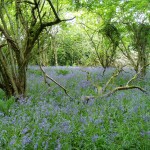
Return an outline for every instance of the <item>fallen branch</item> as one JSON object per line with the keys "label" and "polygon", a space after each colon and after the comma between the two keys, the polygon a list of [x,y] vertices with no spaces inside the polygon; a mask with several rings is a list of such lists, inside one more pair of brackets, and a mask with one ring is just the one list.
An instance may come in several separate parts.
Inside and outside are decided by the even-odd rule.
{"label": "fallen branch", "polygon": [[127,82],[126,86],[128,86],[132,81],[136,79],[141,72],[144,67],[148,67],[150,64],[147,64],[141,68],[131,79]]}
{"label": "fallen branch", "polygon": [[105,92],[108,86],[112,81],[112,80],[118,76],[122,70],[122,68],[119,69],[113,73],[113,74],[110,78],[102,89],[102,92],[101,93]]}
{"label": "fallen branch", "polygon": [[51,85],[47,82],[46,78],[50,79],[50,80],[60,87],[62,90],[63,88],[63,90],[67,96],[73,100],[75,99],[71,97],[68,93],[67,89],[66,89],[55,80],[46,74],[46,73],[41,66],[40,64],[40,68],[43,73],[45,82],[48,84],[49,87]]}
{"label": "fallen branch", "polygon": [[125,90],[134,89],[138,89],[144,93],[148,94],[146,93],[148,92],[144,89],[138,86],[125,86],[121,87],[117,87],[111,91],[101,96],[101,98],[104,97],[108,97],[117,92],[118,91]]}
{"label": "fallen branch", "polygon": [[[117,92],[117,91],[128,90],[133,89],[137,89],[143,92],[144,93],[148,94],[146,90],[138,86],[134,85],[129,85],[132,81],[136,79],[140,73],[142,69],[142,68],[140,69],[138,73],[137,73],[129,80],[127,82],[124,86],[121,86],[117,87],[110,91],[106,93],[105,93],[107,89],[107,88],[113,79],[116,78],[123,69],[124,68],[121,68],[119,69],[115,72],[113,74],[110,78],[106,83],[102,89],[100,93],[100,96],[99,94],[96,96],[82,96],[81,99],[83,102],[87,103],[92,99],[97,98],[101,98],[108,97]],[[145,65],[147,66],[150,64]]]}

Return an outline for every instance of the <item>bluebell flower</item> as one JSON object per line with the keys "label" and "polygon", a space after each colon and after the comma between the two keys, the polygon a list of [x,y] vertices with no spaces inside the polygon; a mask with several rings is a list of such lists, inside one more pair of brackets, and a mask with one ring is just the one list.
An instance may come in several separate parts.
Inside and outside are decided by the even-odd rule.
{"label": "bluebell flower", "polygon": [[56,141],[57,147],[56,145],[55,150],[61,150],[62,148],[62,146],[60,142],[60,139],[57,139]]}
{"label": "bluebell flower", "polygon": [[45,118],[43,118],[41,123],[39,123],[39,127],[41,128],[48,129],[49,125],[47,122],[47,119]]}
{"label": "bluebell flower", "polygon": [[89,87],[91,85],[90,81],[83,80],[83,82],[82,80],[79,84],[79,87],[84,88]]}
{"label": "bluebell flower", "polygon": [[92,142],[96,142],[98,139],[99,137],[96,133],[93,137],[92,135]]}
{"label": "bluebell flower", "polygon": [[150,131],[143,131],[139,133],[143,136],[149,136],[150,138]]}
{"label": "bluebell flower", "polygon": [[150,122],[150,116],[146,115],[145,115],[142,117],[145,122]]}
{"label": "bluebell flower", "polygon": [[21,134],[25,134],[29,131],[28,127],[27,127],[23,129],[21,133]]}
{"label": "bluebell flower", "polygon": [[70,122],[69,121],[66,121],[62,122],[60,128],[61,128],[61,132],[62,131],[65,133],[70,133],[72,131],[70,127]]}
{"label": "bluebell flower", "polygon": [[80,122],[84,124],[88,123],[87,122],[86,117],[81,116],[80,118]]}
{"label": "bluebell flower", "polygon": [[38,143],[34,144],[34,150],[37,150],[38,148]]}
{"label": "bluebell flower", "polygon": [[31,143],[31,139],[28,135],[24,135],[26,136],[23,136],[22,141],[22,145],[26,145],[30,143]]}
{"label": "bluebell flower", "polygon": [[10,144],[9,142],[10,146],[11,146],[15,144],[17,136],[13,136],[11,139]]}
{"label": "bluebell flower", "polygon": [[96,125],[104,123],[103,122],[103,120],[101,119],[96,119],[94,122]]}

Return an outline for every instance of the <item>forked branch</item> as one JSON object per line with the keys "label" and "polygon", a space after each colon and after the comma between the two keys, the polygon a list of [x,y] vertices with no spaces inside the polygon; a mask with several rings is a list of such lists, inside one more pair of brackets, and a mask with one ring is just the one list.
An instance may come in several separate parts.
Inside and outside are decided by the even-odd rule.
{"label": "forked branch", "polygon": [[[133,85],[129,85],[133,80],[137,79],[137,78],[140,73],[142,69],[142,68],[140,69],[138,73],[137,73],[129,80],[127,82],[124,86],[115,87],[115,88],[108,92],[106,92],[107,88],[113,79],[116,78],[123,69],[122,67],[121,69],[119,69],[116,71],[114,73],[102,88],[101,92],[98,93],[101,93],[96,96],[85,96],[81,98],[82,100],[83,101],[87,103],[89,102],[89,100],[98,97],[96,98],[101,98],[108,97],[112,95],[118,91],[127,90],[133,89],[137,89],[141,91],[146,94],[147,94],[147,91],[141,87],[139,86]],[[149,64],[145,65],[148,66],[149,66]]]}
{"label": "forked branch", "polygon": [[68,90],[60,84],[55,80],[46,74],[46,73],[41,66],[40,64],[40,68],[44,76],[44,79],[45,81],[48,85],[49,86],[51,85],[47,82],[46,78],[50,79],[50,80],[60,87],[62,90],[63,88],[63,90],[68,97],[73,100],[75,98],[73,98],[68,94]]}
{"label": "forked branch", "polygon": [[142,91],[142,92],[147,94],[147,91],[144,89],[138,86],[132,85],[134,86],[129,86],[117,87],[111,91],[101,96],[102,97],[108,97],[117,92],[117,91],[126,90],[133,89],[137,89],[141,91]]}

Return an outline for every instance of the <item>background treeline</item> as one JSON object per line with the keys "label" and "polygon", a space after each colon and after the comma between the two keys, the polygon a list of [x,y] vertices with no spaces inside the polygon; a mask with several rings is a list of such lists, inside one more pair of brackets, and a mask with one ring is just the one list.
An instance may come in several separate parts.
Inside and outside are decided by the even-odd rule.
{"label": "background treeline", "polygon": [[114,1],[116,2],[108,1],[101,2],[97,1],[75,1],[71,3],[66,4],[64,9],[59,13],[63,13],[66,16],[72,17],[75,16],[75,19],[67,22],[64,22],[58,25],[51,27],[42,33],[38,41],[38,43],[34,48],[36,52],[39,48],[37,55],[33,51],[33,59],[31,61],[32,64],[36,64],[36,62],[40,60],[43,66],[52,65],[74,65],[95,66],[100,65],[105,68],[118,64],[122,63],[122,65],[131,65],[137,71],[143,67],[143,74],[145,72],[147,64],[149,60],[150,44],[150,35],[149,14],[150,16],[149,7],[149,2],[146,0],[137,2],[138,1]]}

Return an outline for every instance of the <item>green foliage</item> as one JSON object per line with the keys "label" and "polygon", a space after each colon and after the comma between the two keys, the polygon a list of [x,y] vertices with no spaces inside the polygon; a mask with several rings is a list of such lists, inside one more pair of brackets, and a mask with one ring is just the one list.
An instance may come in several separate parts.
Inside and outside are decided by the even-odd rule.
{"label": "green foliage", "polygon": [[57,50],[58,58],[58,64],[61,65],[71,65],[69,66],[78,65],[85,65],[86,63],[87,56],[90,52],[91,47],[86,38],[82,29],[79,27],[72,25],[68,25],[65,27],[63,26],[64,31],[63,29],[58,35],[57,38],[58,45],[59,45]]}
{"label": "green foliage", "polygon": [[42,76],[42,72],[40,70],[36,70],[31,68],[32,69],[28,69],[28,72],[32,74],[39,75],[37,76]]}
{"label": "green foliage", "polygon": [[57,75],[66,75],[70,73],[70,71],[69,70],[59,69],[57,70],[56,71]]}
{"label": "green foliage", "polygon": [[120,34],[118,30],[114,24],[112,24],[108,23],[107,25],[106,23],[102,30],[103,34],[109,39],[110,39],[111,42],[116,48],[119,44],[120,38]]}
{"label": "green foliage", "polygon": [[11,98],[10,98],[6,101],[0,99],[0,111],[4,113],[5,115],[9,115],[9,113],[10,109],[15,102],[15,98],[13,97]]}

